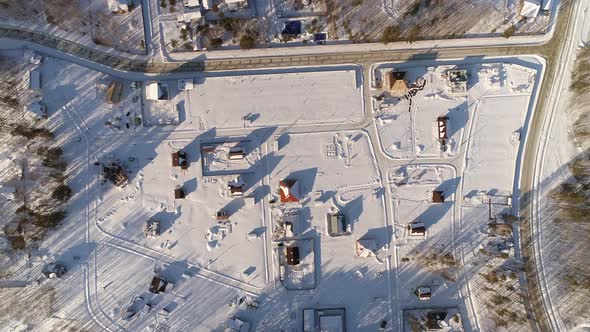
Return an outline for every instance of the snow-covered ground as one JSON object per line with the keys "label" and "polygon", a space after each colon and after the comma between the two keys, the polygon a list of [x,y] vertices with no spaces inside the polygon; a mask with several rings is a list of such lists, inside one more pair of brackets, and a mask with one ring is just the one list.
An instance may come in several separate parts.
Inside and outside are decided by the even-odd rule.
{"label": "snow-covered ground", "polygon": [[298,71],[272,71],[267,74],[236,76],[208,77],[202,80],[197,80],[198,88],[189,93],[187,100],[190,110],[187,116],[193,124],[200,124],[204,128],[223,128],[258,127],[278,125],[295,125],[317,123],[329,123],[356,122],[361,120],[364,113],[362,102],[362,75],[359,67],[351,67],[327,71],[323,70],[311,72],[308,68]]}
{"label": "snow-covered ground", "polygon": [[[101,330],[142,330],[165,325],[174,330],[211,331],[236,316],[253,324],[252,330],[301,329],[304,309],[345,309],[347,330],[374,331],[385,322],[387,331],[402,330],[402,309],[450,307],[452,318],[458,309],[465,331],[493,325],[485,320],[480,299],[467,290],[477,275],[473,257],[486,238],[480,229],[487,223],[486,204],[463,198],[474,189],[487,191],[491,194],[511,193],[519,151],[512,141],[514,131],[527,125],[531,98],[537,90],[537,73],[543,65],[532,57],[503,59],[472,59],[463,64],[457,61],[404,63],[409,80],[425,76],[426,86],[413,97],[411,113],[407,99],[378,112],[374,123],[365,129],[354,129],[370,110],[364,110],[363,92],[361,70],[355,66],[302,68],[194,75],[194,90],[179,90],[175,80],[161,80],[169,87],[170,101],[145,100],[146,82],[133,83],[122,79],[122,102],[112,105],[105,100],[105,91],[114,78],[64,61],[46,58],[40,68],[43,85],[42,92],[50,113],[47,123],[62,146],[69,165],[69,182],[74,192],[63,227],[49,234],[40,251],[32,252],[35,270],[53,259],[61,260],[71,268],[67,278],[50,283],[72,282],[79,293],[71,298],[71,309],[55,311]],[[470,72],[466,96],[450,95],[440,73],[454,66],[465,66]],[[276,217],[297,212],[296,234],[287,239],[274,240]],[[123,167],[128,180],[122,188],[101,179],[102,164],[114,161]],[[121,319],[121,311],[138,296],[153,305],[150,311],[128,322]],[[436,117],[449,116],[449,150],[441,153],[436,135]],[[280,249],[300,245],[300,267],[291,264],[282,278]],[[279,181],[298,180],[297,202],[280,202]],[[148,292],[149,283],[156,273],[175,284],[174,289],[157,295]],[[143,227],[150,218],[160,221],[162,235],[146,238]],[[347,224],[336,237],[328,232],[335,227],[328,214],[343,214]],[[178,116],[178,124],[158,125],[158,107]],[[407,136],[397,150],[405,154],[392,156],[385,142],[400,134]],[[427,231],[424,237],[409,235],[407,225],[413,222],[423,222]],[[187,153],[188,167],[173,166],[173,154],[181,150]],[[506,156],[504,162],[486,155],[487,144],[493,144]],[[431,300],[420,301],[414,291],[422,285],[432,288]],[[30,282],[35,273],[22,256],[21,279]],[[229,184],[243,184],[243,196],[231,196]],[[487,142],[477,134],[491,129],[499,140]],[[61,304],[71,294],[56,286],[56,300]],[[463,166],[464,159],[481,162],[477,172]],[[229,157],[238,145],[244,148],[243,159]],[[442,191],[444,203],[433,202],[433,191]],[[499,107],[512,110],[497,117],[489,114]],[[283,285],[304,285],[301,290],[287,290]],[[184,191],[185,198],[174,198],[177,187]],[[495,188],[483,179],[496,176]],[[257,301],[240,303],[239,295]],[[162,308],[170,309],[169,316],[164,318]],[[398,64],[378,64],[387,69]],[[360,242],[366,250],[357,250]],[[23,322],[11,321],[11,327]]]}
{"label": "snow-covered ground", "polygon": [[[454,208],[458,179],[453,168],[446,166],[422,165],[412,165],[392,169],[390,175],[394,214],[394,224],[396,228],[401,264],[399,268],[399,294],[400,300],[407,308],[423,306],[425,302],[432,307],[456,306],[460,304],[459,291],[461,284],[457,282],[456,267],[442,257],[453,252],[453,229],[455,222]],[[415,293],[416,289],[423,286],[429,286],[432,290],[432,299],[425,301],[419,300]],[[413,235],[407,227],[412,223],[423,223],[426,230],[426,235]],[[433,191],[442,191],[444,196],[444,203],[433,202]]]}
{"label": "snow-covered ground", "polygon": [[[425,64],[416,68],[416,62],[393,64],[381,64],[373,68],[373,108],[377,115],[375,123],[379,134],[381,147],[386,155],[393,159],[429,158],[452,158],[468,145],[469,149],[468,164],[471,172],[495,172],[504,174],[509,169],[514,169],[513,163],[519,144],[519,136],[526,116],[535,79],[536,68],[528,68],[521,65],[494,63],[494,59],[489,59],[482,63],[474,64],[470,61],[456,61]],[[386,73],[392,71],[405,72],[405,81],[411,84],[425,82],[423,89],[417,91],[412,98],[383,96],[384,90],[378,83]],[[450,69],[467,70],[467,93],[453,92],[446,76]],[[437,121],[438,117],[447,117],[447,145],[444,149],[437,136]],[[486,174],[474,174],[473,178],[484,182],[468,184],[468,188],[492,189],[493,185],[485,182],[494,179]],[[506,190],[512,187],[512,177],[502,177],[506,180],[501,187]],[[494,167],[475,167],[482,164],[488,165],[494,163]],[[468,138],[464,136],[466,127],[471,134]],[[468,121],[475,117],[471,122],[473,128],[467,128]]]}

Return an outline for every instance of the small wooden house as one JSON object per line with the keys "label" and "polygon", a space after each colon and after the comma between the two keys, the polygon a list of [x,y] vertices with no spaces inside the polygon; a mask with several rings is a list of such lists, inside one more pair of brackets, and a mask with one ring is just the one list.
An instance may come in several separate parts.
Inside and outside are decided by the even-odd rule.
{"label": "small wooden house", "polygon": [[149,289],[150,292],[156,294],[163,292],[166,292],[170,290],[175,286],[171,283],[157,275],[155,276],[154,276],[150,284]]}
{"label": "small wooden house", "polygon": [[299,248],[295,246],[291,247],[286,247],[286,252],[287,264],[290,265],[298,265],[300,262]]}
{"label": "small wooden house", "polygon": [[178,151],[173,153],[172,156],[172,166],[176,167],[180,166],[182,170],[183,169],[188,169],[189,164],[188,161],[186,152],[185,152],[181,150]]}
{"label": "small wooden house", "polygon": [[228,154],[228,159],[233,160],[240,160],[245,158],[245,151],[243,147],[241,146],[230,147]]}
{"label": "small wooden house", "polygon": [[413,223],[409,223],[407,227],[410,235],[415,236],[425,236],[426,234],[426,228],[424,223],[422,222],[411,222]]}
{"label": "small wooden house", "polygon": [[445,199],[443,191],[433,191],[433,195],[432,200],[433,203],[444,203],[444,199]]}
{"label": "small wooden house", "polygon": [[222,210],[219,210],[216,215],[216,220],[219,221],[226,221],[230,218],[229,217],[226,211]]}
{"label": "small wooden house", "polygon": [[238,185],[230,184],[229,183],[228,188],[230,192],[230,196],[237,197],[243,196],[244,192],[244,186],[242,185]]}
{"label": "small wooden house", "polygon": [[185,198],[185,193],[183,189],[181,188],[177,188],[175,189],[174,190],[174,195],[175,199],[181,199]]}
{"label": "small wooden house", "polygon": [[106,91],[105,98],[108,103],[112,104],[116,104],[120,102],[121,100],[123,89],[123,85],[121,82],[117,81],[112,81],[109,85]]}
{"label": "small wooden house", "polygon": [[431,299],[432,294],[431,287],[427,286],[420,286],[422,287],[418,287],[415,293],[419,299],[419,300],[423,301]]}

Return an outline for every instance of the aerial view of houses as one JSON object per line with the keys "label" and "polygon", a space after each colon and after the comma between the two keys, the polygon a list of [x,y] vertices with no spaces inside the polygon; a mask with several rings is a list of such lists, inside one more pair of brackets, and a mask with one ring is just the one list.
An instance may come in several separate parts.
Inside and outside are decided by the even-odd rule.
{"label": "aerial view of houses", "polygon": [[590,35],[589,0],[378,0],[0,0],[0,331],[221,331],[225,332],[480,331],[588,331],[590,327],[590,110]]}

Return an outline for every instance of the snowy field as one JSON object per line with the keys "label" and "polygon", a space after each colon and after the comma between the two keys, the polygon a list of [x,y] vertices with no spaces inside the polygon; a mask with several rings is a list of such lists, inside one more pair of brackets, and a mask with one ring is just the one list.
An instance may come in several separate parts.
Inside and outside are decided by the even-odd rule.
{"label": "snowy field", "polygon": [[[111,141],[95,142],[96,154],[92,157],[102,161],[116,158],[122,161],[129,175],[129,184],[120,190],[109,183],[98,186],[96,217],[100,229],[117,238],[137,244],[186,261],[198,264],[245,282],[260,286],[266,283],[264,272],[264,255],[262,241],[246,241],[247,234],[262,226],[261,206],[252,199],[231,196],[227,189],[227,184],[237,176],[202,177],[198,142],[193,141],[171,140],[151,142],[141,139],[137,142],[127,142],[111,152],[110,147]],[[143,225],[151,217],[161,222],[162,235],[156,239],[148,239],[142,234]],[[189,166],[186,170],[171,166],[171,154],[179,150],[187,151]],[[217,225],[216,213],[220,210],[226,211],[230,219],[230,225]],[[183,199],[174,199],[174,189],[178,187],[182,188],[187,196]],[[251,182],[245,196],[255,191],[259,184]]]}
{"label": "snowy field", "polygon": [[[106,92],[114,78],[49,57],[41,63],[42,95],[50,115],[43,123],[53,130],[68,162],[68,182],[74,193],[68,207],[68,217],[30,257],[19,255],[12,280],[34,283],[42,266],[58,258],[71,269],[63,280],[42,282],[44,301],[39,325],[60,328],[66,322],[51,316],[80,320],[69,325],[73,329],[104,330],[110,329],[149,330],[156,328],[183,331],[216,331],[233,316],[252,323],[251,331],[302,330],[304,309],[345,309],[347,331],[376,331],[385,321],[388,332],[405,329],[406,313],[417,308],[449,308],[450,318],[457,316],[465,330],[493,331],[509,316],[522,323],[524,308],[519,301],[520,283],[511,273],[516,256],[509,236],[488,238],[488,198],[494,199],[493,216],[501,217],[511,209],[511,196],[521,143],[514,132],[525,134],[532,96],[536,93],[540,64],[534,58],[494,59],[376,65],[372,68],[404,68],[408,82],[426,84],[410,98],[373,100],[376,130],[343,129],[364,119],[361,70],[356,67],[329,67],[214,74],[210,77],[194,77],[194,90],[183,90],[168,76],[170,101],[145,100],[146,82],[120,81],[123,88],[121,103],[107,103]],[[467,92],[451,93],[444,75],[454,67],[467,69]],[[121,312],[139,295],[153,305],[151,310],[128,322],[121,318]],[[117,161],[128,181],[119,187],[101,178],[102,166]],[[282,278],[280,246],[301,246],[299,267],[293,261]],[[280,240],[275,237],[276,218],[296,212],[298,222]],[[174,284],[174,288],[156,295],[147,291],[151,280],[156,273]],[[292,202],[281,202],[280,181],[297,180]],[[442,150],[437,136],[439,116],[448,116],[447,149]],[[160,235],[147,237],[143,227],[150,218],[160,222]],[[187,154],[187,167],[174,166],[174,155],[181,150]],[[431,299],[419,300],[415,291],[424,286],[431,287]],[[411,234],[408,225],[423,222],[425,235]],[[70,309],[64,282],[74,283]],[[490,282],[491,272],[501,272],[506,280]],[[156,125],[171,116],[178,118],[179,124]],[[506,329],[516,331],[526,325],[517,322]],[[256,299],[239,305],[239,295]],[[434,191],[440,191],[444,202],[436,202]],[[10,329],[27,319],[10,321]],[[376,97],[381,93],[376,88],[366,92]],[[338,218],[329,215],[344,216],[345,227]],[[186,197],[175,197],[179,188]],[[509,248],[500,252],[499,242]]]}
{"label": "snowy field", "polygon": [[[460,304],[459,291],[460,284],[456,283],[457,275],[456,268],[443,259],[443,255],[452,254],[453,234],[455,219],[454,211],[456,193],[458,181],[452,168],[445,166],[421,165],[414,165],[395,168],[390,171],[390,176],[394,213],[394,224],[396,228],[396,237],[400,239],[399,256],[401,260],[399,271],[399,292],[400,302],[407,308],[423,304],[414,293],[418,287],[425,286],[431,287],[433,295],[427,303],[433,307],[456,306]],[[412,235],[407,226],[412,223],[423,223],[426,230],[426,235]],[[444,202],[433,202],[433,191],[441,191],[444,196]]]}
{"label": "snowy field", "polygon": [[[114,325],[126,330],[153,330],[158,324],[167,326],[174,330],[197,331],[212,331],[224,320],[231,310],[227,305],[239,292],[226,286],[214,283],[196,276],[182,275],[186,268],[186,262],[179,261],[166,265],[158,264],[155,260],[137,255],[106,245],[101,245],[96,248],[98,271],[98,284],[99,290],[97,300],[101,309]],[[130,322],[122,321],[120,312],[137,296],[141,296],[152,304],[151,311]],[[153,294],[147,291],[155,268],[160,268],[164,276],[175,283],[174,290],[170,293]],[[163,307],[174,313],[174,320],[158,314]]]}
{"label": "snowy field", "polygon": [[233,76],[209,77],[198,80],[196,89],[190,92],[186,102],[188,104],[187,119],[194,126],[199,126],[203,129],[216,128],[229,128],[256,127],[279,125],[297,125],[315,123],[351,123],[360,121],[364,113],[362,101],[362,80],[360,70],[355,67],[331,71],[312,71],[308,67],[304,70],[271,72],[267,74]]}
{"label": "snowy field", "polygon": [[[457,155],[460,150],[465,148],[465,142],[473,140],[469,164],[494,163],[494,167],[473,168],[484,171],[492,169],[505,173],[507,167],[512,167],[519,144],[518,135],[525,120],[535,79],[536,70],[519,65],[493,63],[493,60],[486,60],[484,64],[479,63],[461,62],[428,63],[417,67],[415,63],[385,64],[374,67],[372,81],[373,108],[377,115],[375,123],[380,139],[380,144],[385,154],[394,159],[429,158],[449,158]],[[409,98],[390,97],[380,84],[387,72],[392,71],[405,72],[405,79],[408,85],[424,83],[424,87]],[[466,70],[466,92],[454,92],[447,77],[450,69]],[[448,117],[446,148],[442,147],[437,135],[437,121],[438,117]],[[482,155],[489,160],[470,160],[480,151],[486,151],[491,145],[498,153]],[[470,122],[475,127],[470,130],[469,140],[463,135]],[[502,188],[509,188],[511,184],[509,180]],[[506,120],[511,126],[505,126]],[[475,182],[472,187],[479,185]]]}

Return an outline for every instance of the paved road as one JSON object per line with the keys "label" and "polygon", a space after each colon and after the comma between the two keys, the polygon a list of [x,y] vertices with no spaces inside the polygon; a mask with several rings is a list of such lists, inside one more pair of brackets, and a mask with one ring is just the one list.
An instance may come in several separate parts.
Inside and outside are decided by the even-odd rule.
{"label": "paved road", "polygon": [[541,219],[539,210],[543,163],[548,146],[548,142],[555,113],[560,109],[560,99],[564,90],[565,75],[569,75],[569,71],[575,58],[575,53],[581,40],[580,29],[584,28],[588,1],[577,1],[571,9],[579,15],[572,15],[571,23],[563,34],[564,38],[555,48],[556,53],[547,69],[546,76],[547,81],[544,85],[547,93],[540,96],[538,109],[543,112],[534,118],[528,137],[523,160],[521,182],[521,194],[522,239],[523,245],[522,250],[523,256],[530,258],[524,263],[529,283],[529,289],[532,304],[536,311],[545,315],[544,319],[539,321],[539,326],[542,331],[566,331],[559,313],[554,307],[549,290],[544,269],[541,238]]}
{"label": "paved road", "polygon": [[[281,56],[281,55],[208,60],[210,59],[182,62],[149,62],[144,60],[123,58],[94,49],[74,42],[43,34],[43,33],[16,28],[0,27],[0,38],[5,38],[30,42],[40,45],[123,72],[133,72],[162,74],[173,73],[191,73],[203,71],[211,71],[302,66],[398,61],[417,59],[452,58],[463,58],[467,56],[497,56],[521,54],[548,54],[554,43],[553,39],[546,44],[535,46],[509,46],[487,47],[478,46],[452,47],[437,47],[427,50],[418,50],[408,49],[377,51],[356,51],[329,53]],[[558,28],[555,35],[561,34]]]}

